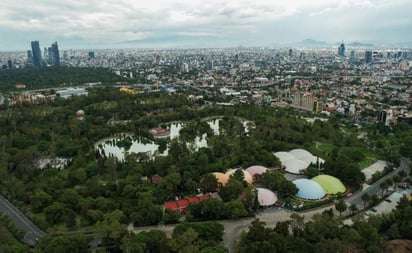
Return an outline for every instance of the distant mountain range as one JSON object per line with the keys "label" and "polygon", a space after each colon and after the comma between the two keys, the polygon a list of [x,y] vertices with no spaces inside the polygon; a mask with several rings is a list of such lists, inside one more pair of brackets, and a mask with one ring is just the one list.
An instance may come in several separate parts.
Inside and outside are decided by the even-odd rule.
{"label": "distant mountain range", "polygon": [[368,43],[356,42],[351,42],[353,43],[349,43],[348,46],[357,47],[373,47],[376,45]]}
{"label": "distant mountain range", "polygon": [[[198,36],[176,35],[163,35],[163,36],[147,38],[140,40],[131,40],[118,42],[118,45],[133,47],[151,47],[180,48],[203,47],[207,48],[212,47],[229,47],[233,47],[233,41],[213,36]],[[335,42],[331,43],[314,39],[308,38],[301,41],[292,43],[278,43],[274,42],[266,46],[278,48],[279,47],[315,48],[328,47],[338,47],[343,42]],[[404,48],[412,48],[412,41],[409,42],[393,43],[373,42],[375,43],[353,41],[351,42],[344,42],[346,47],[371,48],[378,47],[397,48],[395,47]],[[256,41],[242,41],[246,47],[250,46],[254,47],[259,45],[255,45]]]}
{"label": "distant mountain range", "polygon": [[293,43],[293,45],[301,47],[322,47],[329,46],[329,44],[327,42],[321,41],[310,39],[305,39],[299,42]]}
{"label": "distant mountain range", "polygon": [[[293,45],[303,47],[324,47],[340,45],[343,42],[330,43],[324,42],[326,41],[322,41],[311,39],[304,39],[304,40],[294,43],[293,44]],[[355,47],[375,47],[375,45],[374,44],[358,42],[352,42],[348,43],[345,43],[346,46]]]}
{"label": "distant mountain range", "polygon": [[[406,42],[381,43],[375,43],[375,44],[364,42],[359,42],[356,41],[352,42],[344,43],[346,47],[361,47],[365,48],[372,47],[393,47],[408,48],[412,48],[412,41]],[[339,46],[342,42],[329,43],[324,41],[316,40],[308,38],[298,42],[292,43],[291,46],[302,47],[314,47],[312,48],[320,47],[324,47]]]}

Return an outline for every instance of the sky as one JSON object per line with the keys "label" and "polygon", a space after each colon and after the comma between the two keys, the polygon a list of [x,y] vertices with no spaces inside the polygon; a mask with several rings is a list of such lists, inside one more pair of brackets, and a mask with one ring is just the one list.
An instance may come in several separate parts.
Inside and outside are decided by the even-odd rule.
{"label": "sky", "polygon": [[412,0],[249,0],[72,0],[0,0],[0,51],[23,50],[30,50],[30,41],[39,39],[41,47],[45,47],[56,41],[61,49],[136,48],[168,48],[173,47],[182,48],[256,46],[273,46],[296,42],[309,38],[333,43],[341,41],[350,42],[356,41],[372,43],[392,43],[412,41]]}

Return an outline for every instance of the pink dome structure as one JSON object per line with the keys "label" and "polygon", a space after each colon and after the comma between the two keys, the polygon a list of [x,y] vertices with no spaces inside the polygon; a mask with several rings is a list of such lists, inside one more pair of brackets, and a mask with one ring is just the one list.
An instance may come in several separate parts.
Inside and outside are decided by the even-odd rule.
{"label": "pink dome structure", "polygon": [[266,167],[258,165],[254,165],[256,166],[251,166],[246,169],[247,172],[253,177],[255,177],[255,175],[260,175],[264,173],[268,170]]}
{"label": "pink dome structure", "polygon": [[277,201],[278,199],[275,193],[265,188],[256,188],[258,197],[258,199],[260,206],[265,207],[274,205]]}

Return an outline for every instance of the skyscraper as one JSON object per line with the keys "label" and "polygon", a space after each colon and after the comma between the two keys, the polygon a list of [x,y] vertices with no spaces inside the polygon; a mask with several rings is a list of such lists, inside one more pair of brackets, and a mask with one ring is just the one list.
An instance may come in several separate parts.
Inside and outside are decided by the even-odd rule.
{"label": "skyscraper", "polygon": [[372,63],[372,51],[365,51],[365,63],[367,64]]}
{"label": "skyscraper", "polygon": [[49,49],[49,54],[50,62],[52,65],[59,66],[60,64],[60,56],[57,42],[54,42]]}
{"label": "skyscraper", "polygon": [[27,57],[29,61],[32,61],[33,55],[32,56],[32,52],[33,51],[29,50],[27,52]]}
{"label": "skyscraper", "polygon": [[344,43],[341,43],[341,44],[338,49],[338,55],[342,57],[346,56],[345,55],[345,47]]}
{"label": "skyscraper", "polygon": [[32,53],[33,61],[33,65],[37,67],[40,67],[42,63],[42,59],[41,52],[40,48],[39,41],[32,41],[31,43]]}
{"label": "skyscraper", "polygon": [[350,51],[350,55],[349,59],[350,63],[355,63],[356,61],[355,51],[353,50]]}

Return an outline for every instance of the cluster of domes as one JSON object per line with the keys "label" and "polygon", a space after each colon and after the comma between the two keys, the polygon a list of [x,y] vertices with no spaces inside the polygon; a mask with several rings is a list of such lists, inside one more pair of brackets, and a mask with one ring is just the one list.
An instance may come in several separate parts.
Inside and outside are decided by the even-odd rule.
{"label": "cluster of domes", "polygon": [[346,188],[343,184],[338,178],[328,175],[320,175],[310,179],[299,179],[292,181],[298,189],[297,197],[304,199],[315,200],[323,198],[327,194],[332,195],[346,192]]}
{"label": "cluster of domes", "polygon": [[[309,200],[318,200],[323,198],[327,194],[332,195],[346,192],[346,188],[344,185],[338,178],[328,175],[320,175],[310,179],[305,179],[305,178],[294,180],[293,182],[298,189],[297,197]],[[256,188],[258,199],[260,206],[270,206],[275,204],[278,199],[276,194],[270,190],[265,188]],[[254,165],[256,166],[251,166],[244,170],[240,169],[243,173],[244,180],[250,185],[252,185],[256,176],[266,173],[268,170],[265,166]],[[229,179],[238,169],[229,169],[226,173],[218,172],[211,173],[216,177],[218,183],[224,186],[228,183]],[[317,158],[312,158],[305,153],[298,150],[296,150],[290,154],[285,152],[287,156],[291,155],[295,158],[298,157],[303,160],[311,162]]]}

